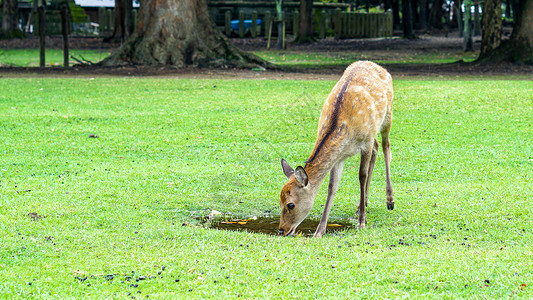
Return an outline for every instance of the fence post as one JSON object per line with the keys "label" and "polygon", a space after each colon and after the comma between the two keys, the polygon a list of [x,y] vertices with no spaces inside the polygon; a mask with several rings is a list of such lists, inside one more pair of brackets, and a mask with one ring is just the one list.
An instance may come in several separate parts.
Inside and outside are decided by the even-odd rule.
{"label": "fence post", "polygon": [[340,8],[336,8],[334,14],[334,23],[335,39],[340,39],[341,35],[341,10]]}
{"label": "fence post", "polygon": [[251,34],[254,39],[258,34],[257,17],[258,14],[256,10],[252,11],[252,17]]}
{"label": "fence post", "polygon": [[349,13],[350,17],[350,23],[349,21],[350,27],[350,37],[352,38],[356,37],[356,32],[357,28],[356,23],[356,15],[353,13]]}
{"label": "fence post", "polygon": [[43,68],[45,67],[45,11],[43,6],[39,6],[38,11],[39,36],[40,56],[40,67]]}
{"label": "fence post", "polygon": [[346,12],[342,12],[341,17],[341,24],[342,22],[341,30],[341,34],[343,37],[347,37],[348,33],[348,25],[347,27],[348,13]]}
{"label": "fence post", "polygon": [[392,16],[392,12],[388,12],[387,15],[387,36],[393,36],[394,34],[394,17]]}
{"label": "fence post", "polygon": [[325,10],[321,10],[320,17],[320,26],[319,37],[320,39],[324,39],[326,35],[326,24],[327,14]]}
{"label": "fence post", "polygon": [[242,38],[244,37],[245,30],[244,25],[244,11],[240,10],[239,13],[239,37]]}
{"label": "fence post", "polygon": [[267,39],[271,34],[270,30],[271,28],[270,23],[271,25],[271,12],[267,10],[265,13],[264,20],[265,31],[264,29],[265,36],[264,34],[266,40]]}
{"label": "fence post", "polygon": [[113,12],[111,9],[107,9],[109,10],[106,10],[106,26],[107,36],[111,35],[113,32],[114,27],[113,16]]}
{"label": "fence post", "polygon": [[368,14],[363,14],[363,22],[364,34],[363,32],[364,37],[368,38],[371,37],[370,32],[371,28],[370,27],[370,15]]}
{"label": "fence post", "polygon": [[269,9],[265,13],[265,39],[269,39],[268,38],[270,35],[270,22],[272,22],[272,14]]}
{"label": "fence post", "polygon": [[296,39],[299,35],[299,32],[300,14],[299,10],[295,10],[293,16],[293,34]]}
{"label": "fence post", "polygon": [[64,67],[67,68],[69,67],[69,13],[68,8],[66,4],[64,4],[61,8],[61,18],[63,41],[63,51],[64,63]]}
{"label": "fence post", "polygon": [[375,14],[368,14],[368,18],[369,36],[370,38],[374,38],[376,37],[375,30]]}
{"label": "fence post", "polygon": [[228,37],[230,37],[231,33],[231,13],[228,9],[225,13],[225,35]]}
{"label": "fence post", "polygon": [[106,17],[106,12],[104,7],[99,7],[98,10],[98,16],[99,28],[98,26],[100,36],[103,36],[105,31]]}

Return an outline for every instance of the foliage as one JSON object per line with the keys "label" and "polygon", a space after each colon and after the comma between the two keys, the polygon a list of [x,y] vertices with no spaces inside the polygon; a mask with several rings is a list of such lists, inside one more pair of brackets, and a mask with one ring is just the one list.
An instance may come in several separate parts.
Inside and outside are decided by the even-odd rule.
{"label": "foliage", "polygon": [[68,7],[71,20],[74,23],[83,23],[87,22],[88,18],[83,8],[75,3],[75,1],[71,0],[52,0],[48,6],[47,5],[47,9],[51,10],[60,11],[62,6],[66,4]]}
{"label": "foliage", "polygon": [[[359,231],[354,229],[319,239],[279,237],[248,233],[218,231],[202,227],[199,218],[214,209],[239,217],[278,213],[279,189],[285,181],[278,164],[281,156],[294,164],[303,162],[311,150],[321,106],[334,81],[295,81],[129,78],[3,78],[0,82],[0,130],[2,140],[0,166],[0,298],[86,298],[90,299],[135,297],[166,298],[396,298],[529,298],[533,296],[532,208],[533,154],[530,143],[533,85],[531,81],[495,80],[395,80],[394,120],[391,138],[393,155],[392,174],[396,200],[395,211],[387,211],[385,203],[383,156],[378,157],[369,200],[368,228]],[[332,217],[346,219],[355,216],[357,192],[357,159],[350,159],[332,210]],[[319,217],[326,193],[323,188],[312,212],[312,217]]]}

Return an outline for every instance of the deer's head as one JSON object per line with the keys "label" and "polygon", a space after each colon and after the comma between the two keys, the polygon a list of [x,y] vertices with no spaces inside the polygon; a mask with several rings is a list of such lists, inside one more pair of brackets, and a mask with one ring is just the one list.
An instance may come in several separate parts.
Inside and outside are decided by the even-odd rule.
{"label": "deer's head", "polygon": [[314,200],[309,185],[308,177],[304,169],[300,165],[294,170],[283,158],[281,162],[283,171],[289,181],[282,188],[280,196],[280,201],[281,215],[279,229],[278,231],[280,235],[286,236],[294,233],[297,227],[308,215],[312,208]]}

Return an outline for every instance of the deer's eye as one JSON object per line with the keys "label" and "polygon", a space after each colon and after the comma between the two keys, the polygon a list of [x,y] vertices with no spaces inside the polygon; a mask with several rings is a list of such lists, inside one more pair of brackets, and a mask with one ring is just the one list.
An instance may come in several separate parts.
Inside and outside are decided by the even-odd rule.
{"label": "deer's eye", "polygon": [[287,207],[290,211],[291,210],[295,208],[295,204],[293,203],[289,203],[288,205],[287,203]]}

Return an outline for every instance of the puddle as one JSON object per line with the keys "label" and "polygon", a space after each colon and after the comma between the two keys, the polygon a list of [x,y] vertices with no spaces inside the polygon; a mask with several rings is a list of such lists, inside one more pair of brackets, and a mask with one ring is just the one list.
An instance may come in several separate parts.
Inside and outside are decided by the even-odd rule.
{"label": "puddle", "polygon": [[[228,220],[220,219],[211,221],[210,228],[222,230],[241,231],[246,231],[256,233],[260,233],[272,235],[278,235],[279,218],[265,217],[266,218],[244,219],[232,219]],[[300,233],[305,236],[313,236],[320,220],[306,219],[298,226],[296,234]],[[330,233],[347,229],[353,227],[353,224],[346,222],[340,222],[330,221],[327,226],[327,233]]]}

